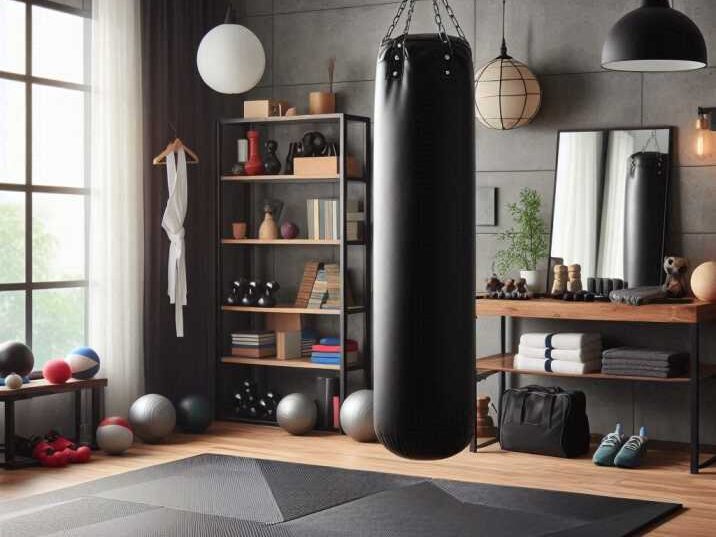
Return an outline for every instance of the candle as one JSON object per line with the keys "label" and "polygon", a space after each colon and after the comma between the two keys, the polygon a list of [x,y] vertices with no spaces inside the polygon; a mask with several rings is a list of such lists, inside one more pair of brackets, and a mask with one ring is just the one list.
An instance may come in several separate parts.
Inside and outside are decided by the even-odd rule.
{"label": "candle", "polygon": [[238,139],[237,142],[238,158],[238,162],[245,163],[248,159],[248,147],[249,147],[247,139]]}

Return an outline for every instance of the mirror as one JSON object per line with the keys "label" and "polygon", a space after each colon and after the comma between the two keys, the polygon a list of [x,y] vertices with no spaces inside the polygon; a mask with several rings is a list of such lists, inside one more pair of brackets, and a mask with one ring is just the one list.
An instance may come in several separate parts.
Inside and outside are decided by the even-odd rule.
{"label": "mirror", "polygon": [[[625,280],[630,287],[661,284],[672,138],[672,128],[648,128],[577,131],[559,132],[558,141],[550,256],[562,260],[562,264],[580,264],[582,281],[585,288],[589,277]],[[549,273],[548,284],[553,278]]]}

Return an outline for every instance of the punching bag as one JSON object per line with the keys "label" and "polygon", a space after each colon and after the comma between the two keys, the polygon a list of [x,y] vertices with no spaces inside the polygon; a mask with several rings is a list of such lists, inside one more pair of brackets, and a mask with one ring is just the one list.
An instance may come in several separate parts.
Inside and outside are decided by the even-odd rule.
{"label": "punching bag", "polygon": [[630,288],[645,286],[657,286],[663,282],[663,247],[665,228],[665,211],[668,187],[668,155],[660,152],[639,152],[631,156],[630,169],[626,183],[625,209],[624,277]]}
{"label": "punching bag", "polygon": [[379,440],[392,452],[411,459],[436,459],[448,457],[464,449],[473,435],[475,398],[475,345],[474,296],[475,277],[474,78],[471,50],[450,10],[446,7],[461,37],[448,37],[438,17],[438,34],[408,35],[413,0],[403,35],[390,39],[390,34],[407,2],[403,1],[379,52],[375,82],[374,128],[372,341],[374,372],[374,425]]}

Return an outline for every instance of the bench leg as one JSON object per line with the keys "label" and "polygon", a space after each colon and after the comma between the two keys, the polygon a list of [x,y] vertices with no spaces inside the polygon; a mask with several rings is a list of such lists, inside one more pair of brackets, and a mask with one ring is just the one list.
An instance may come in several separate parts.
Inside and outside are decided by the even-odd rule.
{"label": "bench leg", "polygon": [[15,433],[15,422],[14,401],[10,400],[6,400],[4,403],[5,416],[4,427],[5,436],[4,440],[5,462],[6,467],[10,468],[14,467],[15,461],[15,445],[14,441]]}
{"label": "bench leg", "polygon": [[74,392],[74,439],[75,443],[80,444],[81,442],[81,434],[82,412],[82,390],[77,390],[79,391]]}

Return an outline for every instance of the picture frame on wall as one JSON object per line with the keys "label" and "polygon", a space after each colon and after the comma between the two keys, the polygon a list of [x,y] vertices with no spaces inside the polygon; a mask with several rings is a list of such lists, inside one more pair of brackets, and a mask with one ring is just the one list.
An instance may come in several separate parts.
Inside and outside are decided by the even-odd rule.
{"label": "picture frame on wall", "polygon": [[477,208],[476,226],[497,226],[496,210],[497,192],[497,187],[478,187],[476,191],[477,198],[476,202]]}

